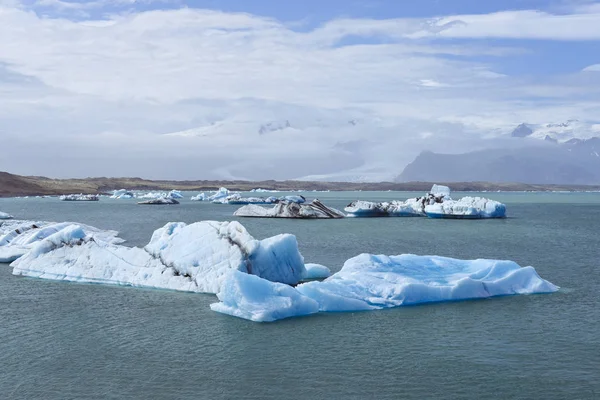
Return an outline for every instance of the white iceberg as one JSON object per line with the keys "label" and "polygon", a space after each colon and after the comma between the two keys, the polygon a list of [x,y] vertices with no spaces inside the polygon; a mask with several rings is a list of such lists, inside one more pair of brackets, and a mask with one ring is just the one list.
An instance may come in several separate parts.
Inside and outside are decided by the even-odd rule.
{"label": "white iceberg", "polygon": [[301,294],[291,286],[279,283],[274,283],[258,277],[235,271],[228,276],[217,296],[221,302],[210,304],[211,309],[217,312],[259,322],[269,322],[285,318],[313,314],[319,311],[319,303]]}
{"label": "white iceberg", "polygon": [[348,213],[347,217],[389,217],[425,216],[424,207],[425,197],[420,198],[409,199],[405,201],[396,201],[376,203],[367,201],[358,200],[351,203],[343,209]]}
{"label": "white iceberg", "polygon": [[272,218],[314,219],[343,218],[345,215],[340,211],[326,206],[317,199],[307,204],[300,204],[292,202],[283,201],[278,203],[272,208],[267,208],[252,204],[244,206],[234,212],[234,216],[243,217]]}
{"label": "white iceberg", "polygon": [[431,218],[475,219],[486,218],[506,218],[506,206],[500,202],[480,197],[465,197],[458,200],[447,200],[441,203],[436,203],[425,206],[425,213]]}
{"label": "white iceberg", "polygon": [[69,281],[103,283],[209,293],[218,293],[228,273],[234,270],[258,276],[267,280],[291,284],[297,284],[305,274],[304,264],[294,235],[279,235],[259,241],[255,239],[237,222],[223,222],[205,221],[188,225],[181,223],[170,223],[155,231],[150,242],[144,249],[127,247],[106,243],[87,234],[77,225],[72,225],[39,243],[25,255],[13,263],[13,274],[17,275]]}
{"label": "white iceberg", "polygon": [[174,199],[181,199],[185,196],[182,195],[180,191],[176,190],[172,190],[167,194],[166,198],[167,197]]}
{"label": "white iceberg", "polygon": [[[67,228],[74,224],[71,222],[64,222],[60,223],[28,221],[11,221],[10,225],[5,223],[0,226],[0,262],[12,262],[28,252],[39,242]],[[118,232],[111,230],[103,230],[87,225],[79,224],[80,228],[84,231],[87,236],[104,242],[116,244],[124,242],[124,240],[118,237]]]}
{"label": "white iceberg", "polygon": [[350,217],[394,217],[417,216],[426,216],[432,218],[462,218],[466,219],[489,218],[502,218],[506,216],[506,206],[499,202],[479,197],[465,197],[459,200],[453,200],[450,195],[450,189],[446,186],[434,184],[429,193],[422,197],[412,198],[405,201],[396,201],[376,203],[367,201],[358,200],[351,203],[344,209]]}
{"label": "white iceberg", "polygon": [[63,195],[58,198],[62,201],[99,201],[99,195],[93,194],[70,194],[68,195]]}
{"label": "white iceberg", "polygon": [[223,187],[221,187],[217,192],[212,195],[208,197],[208,201],[214,202],[214,201],[218,200],[223,199],[230,195],[230,193],[228,189]]}
{"label": "white iceberg", "polygon": [[163,192],[147,192],[147,193],[140,194],[142,193],[138,193],[134,196],[138,199],[156,199],[160,198],[169,197],[167,193]]}
{"label": "white iceberg", "polygon": [[134,193],[125,189],[122,189],[118,190],[114,190],[112,196],[111,194],[110,198],[117,199],[130,199],[135,197]]}
{"label": "white iceberg", "polygon": [[331,272],[329,268],[325,266],[318,264],[310,263],[306,263],[305,268],[306,272],[302,280],[307,280],[324,279],[330,276]]}
{"label": "white iceberg", "polygon": [[434,184],[431,189],[429,193],[430,194],[436,197],[448,198],[449,199],[451,198],[450,194],[451,194],[450,188],[447,186],[442,185]]}
{"label": "white iceberg", "polygon": [[[298,316],[314,313],[309,298],[318,303],[319,312],[342,312],[372,310],[425,303],[455,301],[521,294],[549,293],[557,291],[558,287],[539,277],[533,267],[522,267],[511,261],[489,260],[463,260],[434,256],[399,255],[390,257],[363,254],[346,261],[342,270],[321,282],[316,281],[297,285],[293,294],[291,287],[284,292],[275,287],[267,288],[271,283],[234,277],[233,282],[224,284],[225,289],[217,294],[221,303],[210,306],[213,310],[256,321],[272,321],[282,317],[295,316],[291,310],[299,310]],[[247,294],[253,296],[248,301],[242,297]],[[243,290],[234,289],[243,285]],[[253,284],[258,288],[254,292]]]}
{"label": "white iceberg", "polygon": [[13,216],[7,213],[3,212],[0,211],[0,220],[5,220],[12,219],[13,217]]}
{"label": "white iceberg", "polygon": [[287,196],[283,196],[279,197],[279,201],[284,201],[296,203],[300,204],[305,203],[306,199],[304,196],[300,195],[289,195]]}
{"label": "white iceberg", "polygon": [[192,201],[206,201],[207,199],[207,197],[205,193],[201,193],[195,196],[193,196],[189,199]]}

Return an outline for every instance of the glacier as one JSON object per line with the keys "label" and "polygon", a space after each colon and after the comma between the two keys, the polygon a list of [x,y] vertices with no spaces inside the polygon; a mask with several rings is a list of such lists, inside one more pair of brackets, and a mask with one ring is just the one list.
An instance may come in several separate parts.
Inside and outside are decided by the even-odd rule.
{"label": "glacier", "polygon": [[317,199],[307,204],[300,204],[293,202],[283,201],[277,202],[273,208],[267,208],[252,204],[244,206],[234,212],[233,216],[244,217],[269,218],[283,218],[306,219],[317,219],[344,218],[345,216],[341,211],[326,206]]}
{"label": "glacier", "polygon": [[[28,252],[40,241],[67,228],[75,223],[70,222],[54,223],[55,222],[37,221],[10,220],[10,223],[5,222],[0,227],[0,261],[5,263],[14,261]],[[104,242],[116,244],[124,242],[124,239],[118,237],[118,232],[111,230],[103,230],[87,225],[79,224],[80,228],[91,238],[100,240]]]}
{"label": "glacier", "polygon": [[0,211],[0,220],[5,220],[12,219],[13,217],[13,216],[7,213],[3,212]]}
{"label": "glacier", "polygon": [[169,223],[154,232],[150,241],[144,248],[131,248],[105,242],[89,234],[78,225],[65,223],[65,227],[35,244],[28,252],[11,264],[14,275],[69,281],[113,284],[207,293],[217,293],[231,270],[235,270],[260,277],[266,280],[288,284],[297,284],[306,274],[303,258],[299,251],[295,236],[286,234],[260,240],[254,239],[239,222],[202,221],[188,225],[184,223]]}
{"label": "glacier", "polygon": [[540,277],[533,267],[522,267],[511,261],[478,259],[474,260],[464,260],[435,256],[420,256],[408,254],[393,256],[362,254],[346,261],[341,270],[323,281],[309,282],[284,290],[264,280],[259,281],[240,275],[232,276],[217,295],[220,302],[210,306],[215,311],[255,321],[266,322],[289,317],[316,313],[312,300],[318,304],[318,312],[345,312],[373,310],[418,304],[476,299],[521,294],[551,293],[557,291],[558,287]]}

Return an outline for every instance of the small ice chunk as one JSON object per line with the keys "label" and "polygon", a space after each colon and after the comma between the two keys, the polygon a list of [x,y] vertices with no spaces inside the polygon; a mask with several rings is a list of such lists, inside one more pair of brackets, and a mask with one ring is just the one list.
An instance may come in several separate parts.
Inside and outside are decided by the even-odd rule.
{"label": "small ice chunk", "polygon": [[324,279],[330,276],[331,272],[329,268],[319,264],[309,263],[305,265],[306,273],[303,278],[305,280]]}
{"label": "small ice chunk", "polygon": [[234,271],[227,278],[217,296],[220,302],[211,304],[211,309],[218,312],[258,322],[268,322],[286,318],[312,314],[319,311],[319,303],[301,294],[292,287],[284,284],[270,282],[264,279],[238,271]]}
{"label": "small ice chunk", "polygon": [[13,217],[13,216],[7,213],[3,212],[0,211],[0,220],[5,220],[14,218]]}

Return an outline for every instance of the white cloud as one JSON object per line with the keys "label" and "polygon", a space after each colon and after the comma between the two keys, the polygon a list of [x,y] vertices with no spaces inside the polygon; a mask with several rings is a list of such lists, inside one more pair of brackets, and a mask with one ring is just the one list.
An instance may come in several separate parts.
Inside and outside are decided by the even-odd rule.
{"label": "white cloud", "polygon": [[538,11],[509,11],[478,15],[464,15],[444,17],[428,21],[420,30],[408,36],[415,38],[431,37],[446,38],[499,38],[522,39],[567,40],[600,40],[600,10],[587,8],[588,12],[576,14],[561,14],[557,15]]}
{"label": "white cloud", "polygon": [[[275,20],[242,13],[229,13],[188,8],[117,14],[101,19],[70,20],[37,14],[35,9],[0,5],[0,139],[14,150],[0,159],[0,169],[32,174],[71,175],[75,169],[81,175],[141,175],[151,177],[190,178],[209,177],[284,178],[314,175],[345,176],[347,170],[358,176],[392,177],[423,148],[442,151],[465,150],[482,146],[481,138],[507,132],[518,123],[598,115],[600,94],[588,80],[526,80],[497,73],[492,65],[473,60],[473,56],[517,56],[527,50],[470,43],[416,41],[408,37],[431,35],[439,21],[423,32],[424,19],[386,20],[340,19],[306,32]],[[261,124],[290,120],[291,129],[258,135]],[[468,17],[464,23],[481,27],[483,17],[500,33],[498,15]],[[464,17],[449,17],[438,34],[465,27],[461,24],[446,24]],[[527,26],[527,18],[539,18],[537,13],[516,12],[514,19]],[[47,8],[73,7],[60,0],[42,0]],[[163,135],[191,129],[202,136]],[[103,7],[100,1],[79,6],[83,11]],[[60,153],[62,162],[51,162]],[[361,39],[386,38],[381,42]],[[534,98],[545,97],[544,105]]]}
{"label": "white cloud", "polygon": [[586,67],[581,71],[590,72],[600,72],[600,64],[595,64],[593,65],[591,65]]}

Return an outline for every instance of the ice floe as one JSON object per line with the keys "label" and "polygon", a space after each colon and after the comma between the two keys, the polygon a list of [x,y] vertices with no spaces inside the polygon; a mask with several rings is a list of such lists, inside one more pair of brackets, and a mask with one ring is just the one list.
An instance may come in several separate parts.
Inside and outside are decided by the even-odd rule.
{"label": "ice floe", "polygon": [[111,194],[110,198],[117,199],[130,199],[135,197],[134,193],[125,189],[122,189],[118,190],[114,190],[112,196]]}
{"label": "ice floe", "polygon": [[447,200],[442,203],[437,203],[425,206],[425,212],[428,217],[433,218],[477,219],[482,218],[506,218],[506,206],[500,202],[480,197],[465,197],[458,200]]}
{"label": "ice floe", "polygon": [[136,204],[143,205],[175,205],[180,204],[179,201],[175,200],[174,198],[168,197],[160,197],[158,198],[152,199],[139,202]]}
{"label": "ice floe", "polygon": [[67,195],[63,195],[58,198],[62,201],[98,201],[99,199],[99,195],[93,194],[71,194]]}
{"label": "ice floe", "polygon": [[5,220],[12,219],[13,217],[13,216],[7,213],[3,212],[0,211],[0,220]]}
{"label": "ice floe", "polygon": [[333,218],[342,218],[345,216],[341,211],[326,206],[317,199],[309,203],[301,204],[285,201],[278,202],[273,208],[267,208],[252,204],[244,206],[234,212],[234,216],[243,217],[274,218],[318,219]]}
{"label": "ice floe", "polygon": [[433,218],[502,218],[506,216],[506,206],[499,202],[479,197],[465,197],[458,200],[452,200],[448,186],[439,185],[433,185],[432,189],[424,196],[400,201],[382,202],[378,203],[360,200],[354,201],[344,208],[349,217],[395,217],[418,216],[427,216]]}
{"label": "ice floe", "polygon": [[235,271],[228,276],[217,296],[221,302],[210,304],[211,309],[217,312],[259,322],[269,322],[285,318],[313,314],[319,312],[319,304],[314,300],[304,296],[291,286],[279,283],[274,283],[258,277]]}
{"label": "ice floe", "polygon": [[321,282],[315,281],[298,285],[295,289],[280,287],[264,280],[250,279],[238,274],[230,277],[218,294],[220,302],[210,306],[216,311],[256,321],[272,321],[282,318],[316,313],[313,301],[317,303],[319,312],[343,312],[372,310],[425,303],[454,301],[520,294],[550,293],[559,290],[557,286],[539,277],[533,267],[521,267],[513,261],[489,260],[463,260],[434,256],[405,255],[391,256],[362,254],[347,261],[339,272]]}
{"label": "ice floe", "polygon": [[255,240],[239,222],[204,221],[188,225],[184,223],[170,223],[155,231],[149,244],[143,248],[133,248],[107,243],[90,235],[78,225],[70,224],[61,230],[39,242],[26,254],[11,264],[15,275],[70,281],[103,283],[209,293],[218,293],[229,272],[235,270],[258,276],[267,280],[289,284],[297,284],[306,274],[303,259],[299,251],[295,236],[283,234],[262,240]]}
{"label": "ice floe", "polygon": [[[67,228],[75,223],[69,222],[56,223],[41,221],[33,221],[11,220],[0,225],[0,262],[12,262],[28,252],[39,242],[54,234],[58,233]],[[80,228],[84,231],[87,236],[104,242],[116,244],[124,242],[124,240],[118,237],[118,232],[111,230],[103,230],[83,224],[79,224]]]}
{"label": "ice floe", "polygon": [[193,196],[189,199],[192,201],[206,201],[208,197],[207,196],[205,193],[201,193],[195,196]]}
{"label": "ice floe", "polygon": [[309,263],[305,265],[306,272],[303,278],[303,280],[325,279],[331,275],[331,272],[329,268],[319,264]]}

